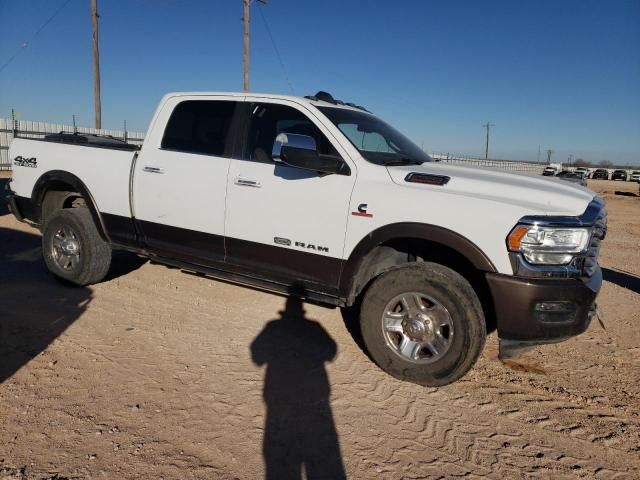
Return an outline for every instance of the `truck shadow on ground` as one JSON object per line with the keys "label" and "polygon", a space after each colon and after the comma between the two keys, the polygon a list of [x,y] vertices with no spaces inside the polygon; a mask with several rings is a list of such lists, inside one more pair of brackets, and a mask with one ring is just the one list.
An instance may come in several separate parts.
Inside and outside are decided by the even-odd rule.
{"label": "truck shadow on ground", "polygon": [[602,268],[603,278],[606,281],[627,289],[635,293],[640,293],[640,277],[637,276],[624,271],[614,270],[606,268]]}
{"label": "truck shadow on ground", "polygon": [[[3,228],[0,228],[0,384],[13,375],[21,368],[42,352],[85,312],[93,296],[91,288],[66,285],[56,280],[47,272],[41,253],[41,237],[37,234]],[[124,274],[138,264],[129,259],[116,262],[116,270],[108,275]]]}
{"label": "truck shadow on ground", "polygon": [[324,363],[334,360],[337,352],[336,343],[318,322],[306,318],[301,299],[305,292],[297,286],[290,291],[291,296],[286,300],[286,309],[280,312],[280,318],[270,321],[252,343],[250,349],[253,362],[259,366],[266,365],[263,394],[267,409],[263,442],[263,453],[265,461],[267,479],[284,479],[321,478],[341,479],[346,478],[336,429],[330,404],[330,386]]}

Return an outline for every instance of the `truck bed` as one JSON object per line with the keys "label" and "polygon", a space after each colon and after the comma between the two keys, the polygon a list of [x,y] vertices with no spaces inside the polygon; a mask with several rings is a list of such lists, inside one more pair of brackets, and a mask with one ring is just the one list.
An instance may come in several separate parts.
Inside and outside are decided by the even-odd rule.
{"label": "truck bed", "polygon": [[92,194],[99,212],[127,217],[131,217],[129,198],[130,177],[132,162],[135,154],[132,148],[137,146],[119,142],[129,147],[125,148],[107,146],[109,142],[100,146],[91,144],[70,143],[41,139],[16,138],[12,141],[9,153],[12,162],[13,174],[12,190],[19,196],[30,198],[39,179],[46,175],[50,177],[61,171],[76,176]]}

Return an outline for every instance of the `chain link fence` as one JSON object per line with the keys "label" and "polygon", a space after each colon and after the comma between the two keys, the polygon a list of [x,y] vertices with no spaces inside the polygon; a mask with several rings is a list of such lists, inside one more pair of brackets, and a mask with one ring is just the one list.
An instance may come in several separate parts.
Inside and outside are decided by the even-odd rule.
{"label": "chain link fence", "polygon": [[[11,161],[8,155],[9,144],[15,136],[31,138],[42,138],[48,134],[64,132],[73,133],[106,135],[121,139],[133,144],[141,145],[144,139],[144,133],[138,132],[129,132],[121,130],[98,129],[43,122],[0,118],[0,170],[11,170]],[[442,153],[432,153],[431,156],[434,160],[454,164],[534,174],[541,174],[546,165],[542,163],[517,161],[484,159],[451,155]]]}
{"label": "chain link fence", "polygon": [[429,155],[435,160],[442,162],[475,167],[488,168],[507,171],[518,172],[533,174],[542,174],[542,172],[547,165],[542,163],[519,161],[504,160],[482,159],[470,157],[464,157],[441,153],[433,153]]}

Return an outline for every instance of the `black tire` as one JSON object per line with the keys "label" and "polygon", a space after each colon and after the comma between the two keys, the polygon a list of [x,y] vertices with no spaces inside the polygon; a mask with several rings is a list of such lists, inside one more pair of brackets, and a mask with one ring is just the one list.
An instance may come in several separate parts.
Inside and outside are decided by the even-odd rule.
{"label": "black tire", "polygon": [[[71,208],[60,210],[50,215],[43,228],[42,245],[45,262],[48,269],[55,277],[79,286],[83,286],[97,283],[104,279],[110,268],[112,254],[110,246],[101,238],[88,208]],[[79,254],[73,265],[69,260],[67,269],[61,266],[62,260],[56,260],[57,255],[59,258],[60,248],[54,250],[54,237],[63,229],[71,233]]]}
{"label": "black tire", "polygon": [[[474,290],[467,280],[455,271],[436,263],[420,262],[396,267],[379,276],[371,285],[363,299],[360,318],[362,335],[366,346],[371,356],[380,368],[396,378],[427,386],[440,386],[452,383],[466,374],[476,362],[484,346],[486,338],[486,324],[481,304]],[[389,303],[399,296],[408,292],[417,292],[428,296],[447,310],[452,327],[447,345],[440,357],[427,358],[431,363],[415,363],[408,360],[395,350],[383,329],[383,316]],[[425,348],[426,357],[431,353]],[[397,334],[400,340],[405,334]]]}

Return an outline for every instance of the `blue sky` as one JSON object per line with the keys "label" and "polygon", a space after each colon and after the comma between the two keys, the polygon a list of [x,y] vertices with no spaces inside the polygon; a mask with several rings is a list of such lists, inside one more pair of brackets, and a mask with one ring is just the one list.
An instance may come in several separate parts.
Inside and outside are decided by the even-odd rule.
{"label": "blue sky", "polygon": [[[484,149],[483,122],[493,122],[491,150],[492,157],[536,160],[538,150],[554,149],[553,159],[565,161],[569,154],[593,161],[640,164],[640,1],[542,0],[517,1],[427,0],[402,2],[349,0],[333,1],[270,0],[268,5],[252,5],[251,89],[262,92],[312,94],[323,88],[341,99],[363,104],[430,151],[482,156]],[[119,129],[126,118],[130,130],[145,130],[160,97],[170,90],[240,90],[242,86],[242,0],[100,0],[103,127]],[[74,113],[80,125],[93,125],[93,99],[90,0],[81,0],[0,0],[0,68],[17,52],[17,56],[0,73],[0,116],[8,116],[13,106],[24,119],[70,123]],[[34,34],[65,1],[67,5],[38,35]],[[272,33],[284,66],[283,70],[259,9]]]}

